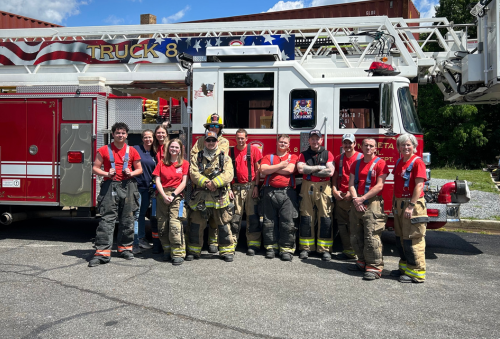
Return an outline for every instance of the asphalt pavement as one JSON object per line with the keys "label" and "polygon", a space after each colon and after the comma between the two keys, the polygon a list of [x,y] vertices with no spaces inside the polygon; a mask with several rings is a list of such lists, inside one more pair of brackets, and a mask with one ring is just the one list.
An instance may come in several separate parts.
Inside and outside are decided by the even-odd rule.
{"label": "asphalt pavement", "polygon": [[[251,258],[245,255],[243,246],[239,248],[234,262],[227,263],[205,252],[201,259],[175,267],[148,251],[129,262],[118,257],[114,251],[110,264],[88,269],[87,264],[93,253],[91,240],[95,235],[96,222],[88,219],[47,219],[13,224],[0,227],[0,338],[287,338],[499,338],[499,245],[500,236],[429,231],[427,237],[427,281],[423,284],[402,284],[388,275],[391,270],[396,269],[398,260],[392,231],[383,234],[385,269],[381,280],[363,282],[361,274],[347,269],[351,263],[334,260],[325,263],[317,256],[301,262],[296,255],[291,263],[266,259],[261,254]],[[340,250],[338,238],[333,249]]]}

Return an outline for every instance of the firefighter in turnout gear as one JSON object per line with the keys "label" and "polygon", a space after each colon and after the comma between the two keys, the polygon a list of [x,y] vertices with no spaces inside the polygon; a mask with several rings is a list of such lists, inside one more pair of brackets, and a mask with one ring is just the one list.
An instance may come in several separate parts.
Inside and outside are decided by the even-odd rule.
{"label": "firefighter in turnout gear", "polygon": [[350,169],[352,164],[363,157],[362,153],[355,151],[356,142],[354,134],[343,134],[342,141],[343,153],[335,157],[335,172],[332,178],[332,186],[333,196],[336,200],[334,210],[334,216],[337,222],[343,250],[336,258],[342,260],[355,259],[356,256],[350,240],[350,227],[349,214],[352,203],[352,197],[348,187],[349,183]]}
{"label": "firefighter in turnout gear", "polygon": [[172,261],[172,265],[180,265],[184,262],[185,252],[185,248],[184,229],[182,221],[187,218],[183,191],[186,186],[189,169],[189,165],[188,161],[184,160],[184,148],[182,142],[178,139],[173,139],[167,143],[164,157],[158,164],[153,173],[158,191],[157,202],[157,209],[159,237],[164,251],[164,261]]}
{"label": "firefighter in turnout gear", "polygon": [[210,228],[217,228],[218,236],[219,254],[227,262],[233,261],[235,248],[234,238],[231,231],[230,222],[232,218],[229,195],[230,183],[233,179],[233,167],[230,157],[224,154],[218,147],[217,133],[207,130],[204,141],[205,148],[191,157],[190,168],[190,177],[193,184],[193,191],[188,205],[192,210],[187,235],[187,250],[188,254],[185,260],[189,261],[200,257],[203,244],[203,234],[208,222]]}
{"label": "firefighter in turnout gear", "polygon": [[322,260],[327,261],[331,259],[331,251],[333,244],[333,232],[331,215],[332,209],[332,193],[330,179],[334,173],[333,154],[322,147],[323,139],[320,130],[312,130],[309,134],[309,148],[300,154],[297,166],[298,172],[303,175],[303,180],[300,195],[301,199],[300,206],[299,247],[301,251],[299,255],[299,259],[307,259],[309,252],[316,251],[322,255]]}
{"label": "firefighter in turnout gear", "polygon": [[263,244],[266,250],[265,258],[272,259],[279,253],[282,261],[292,261],[295,248],[296,229],[294,219],[298,217],[297,204],[297,196],[295,190],[295,181],[294,175],[297,156],[289,153],[289,147],[290,137],[287,135],[279,135],[276,154],[266,155],[261,162],[261,174],[265,175],[264,185],[262,188],[261,211],[263,215]]}
{"label": "firefighter in turnout gear", "polygon": [[[218,144],[218,148],[227,155],[229,151],[229,141],[222,136],[222,130],[224,126],[222,119],[217,113],[213,113],[207,117],[206,123],[203,125],[205,128],[205,132],[209,131],[217,133]],[[218,251],[217,234],[217,228],[209,228],[209,237],[208,241],[209,247],[208,249],[209,253],[215,253]],[[197,141],[192,148],[190,153],[190,157],[192,157],[198,153],[199,151],[204,149],[205,145],[204,146],[205,137],[200,137]]]}
{"label": "firefighter in turnout gear", "polygon": [[396,246],[400,256],[399,269],[390,273],[394,276],[399,276],[399,281],[405,283],[413,282],[416,283],[424,283],[426,274],[425,247],[425,240],[426,226],[428,219],[426,204],[423,189],[424,182],[427,178],[426,167],[422,159],[413,153],[416,153],[418,144],[415,136],[408,134],[403,134],[397,138],[397,146],[402,158],[398,159],[393,172],[395,184],[394,186],[393,209],[396,239]]}
{"label": "firefighter in turnout gear", "polygon": [[100,148],[97,153],[92,170],[93,174],[104,177],[97,200],[98,204],[98,213],[102,216],[96,232],[95,246],[96,251],[88,266],[93,267],[110,262],[116,218],[118,218],[119,226],[117,240],[118,252],[121,257],[128,260],[134,259],[132,248],[134,237],[134,214],[139,208],[140,195],[134,177],[143,173],[139,154],[134,148],[127,146],[126,141],[128,134],[128,126],[124,123],[115,123],[112,127],[113,142]]}
{"label": "firefighter in turnout gear", "polygon": [[258,148],[247,144],[248,138],[247,130],[239,129],[236,133],[236,147],[231,148],[229,153],[232,160],[234,171],[234,179],[230,193],[235,205],[235,209],[233,217],[231,221],[232,232],[236,243],[238,239],[243,213],[246,212],[246,235],[248,248],[247,255],[252,256],[261,248],[261,227],[258,212],[258,206],[256,201],[259,196],[258,186],[260,181],[259,163],[262,158],[262,154]]}
{"label": "firefighter in turnout gear", "polygon": [[350,172],[349,190],[353,198],[353,205],[350,210],[350,219],[351,243],[355,251],[357,258],[356,265],[349,269],[364,271],[363,279],[368,280],[374,280],[380,278],[384,266],[382,250],[381,234],[385,228],[387,216],[384,212],[382,194],[382,190],[389,171],[385,161],[375,155],[376,149],[376,141],[370,137],[363,140],[362,147],[364,157],[352,164]]}

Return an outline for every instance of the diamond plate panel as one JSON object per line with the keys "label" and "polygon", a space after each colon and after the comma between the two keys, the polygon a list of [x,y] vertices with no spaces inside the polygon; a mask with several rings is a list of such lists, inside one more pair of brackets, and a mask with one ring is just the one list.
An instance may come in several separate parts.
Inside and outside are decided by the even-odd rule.
{"label": "diamond plate panel", "polygon": [[110,106],[108,120],[108,127],[110,128],[116,122],[122,122],[126,123],[131,130],[142,130],[142,99],[109,99]]}
{"label": "diamond plate panel", "polygon": [[427,209],[434,209],[439,210],[439,214],[438,217],[429,217],[429,221],[434,222],[446,222],[447,220],[447,206],[448,205],[444,204],[427,203],[426,205]]}
{"label": "diamond plate panel", "polygon": [[63,93],[73,95],[78,94],[76,93],[79,89],[80,94],[99,93],[110,93],[109,87],[96,85],[94,86],[86,86],[70,85],[65,86],[20,86],[16,88],[17,93],[35,93],[39,94],[48,93]]}

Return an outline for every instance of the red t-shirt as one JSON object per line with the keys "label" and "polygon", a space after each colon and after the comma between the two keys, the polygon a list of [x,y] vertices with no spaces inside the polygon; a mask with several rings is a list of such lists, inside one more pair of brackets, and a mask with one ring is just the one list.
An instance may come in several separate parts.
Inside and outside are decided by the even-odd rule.
{"label": "red t-shirt", "polygon": [[182,183],[183,175],[188,175],[189,169],[189,162],[184,159],[181,166],[176,168],[173,164],[177,164],[177,162],[168,166],[166,165],[162,161],[157,164],[155,169],[152,174],[154,177],[160,176],[162,187],[167,188],[174,188],[178,187]]}
{"label": "red t-shirt", "polygon": [[[125,144],[120,150],[112,143],[111,145],[115,163],[116,174],[113,178],[105,177],[104,180],[122,181],[128,179],[123,172],[124,157],[125,157],[127,145]],[[111,163],[108,148],[108,144],[99,148],[98,153],[102,156],[103,160],[104,171],[108,172],[111,168]],[[132,165],[134,161],[140,161],[140,155],[133,147],[129,147],[129,158],[128,167],[132,172]]]}
{"label": "red t-shirt", "polygon": [[[348,191],[349,181],[350,170],[351,166],[356,160],[359,154],[361,155],[360,159],[364,158],[363,157],[363,153],[356,152],[350,157],[344,156],[342,170],[343,173],[338,173],[338,180],[336,184],[337,186],[337,190],[345,193]],[[341,155],[335,156],[335,170],[337,173],[340,169],[340,161]]]}
{"label": "red t-shirt", "polygon": [[[283,175],[274,173],[267,176],[264,180],[264,184],[266,184],[269,176],[269,185],[275,188],[281,188],[291,186],[291,179],[295,174],[287,175]],[[267,164],[268,165],[275,165],[287,160],[291,163],[296,164],[298,159],[298,157],[294,154],[288,153],[281,157],[280,157],[275,154],[273,158],[273,163],[270,162],[271,156],[270,154],[265,156],[261,161],[261,165]],[[295,187],[295,179],[293,182],[293,187]]]}
{"label": "red t-shirt", "polygon": [[251,170],[252,176],[251,181],[255,180],[255,165],[262,159],[262,155],[260,151],[257,147],[248,145],[241,152],[238,148],[234,146],[234,152],[236,168],[236,175],[239,183],[249,183],[248,176],[247,151],[247,147],[251,147],[250,151],[251,161],[252,159],[251,166]]}
{"label": "red t-shirt", "polygon": [[[357,192],[359,196],[363,195],[365,190],[365,184],[368,172],[373,162],[377,157],[374,157],[369,163],[365,163],[364,159],[360,159],[359,175],[359,179],[358,188]],[[376,184],[377,178],[385,174],[389,174],[389,170],[388,167],[383,159],[380,159],[375,165],[372,172],[371,176],[371,180],[370,189],[372,189]],[[355,160],[350,169],[350,174],[355,175],[357,163]],[[382,189],[378,194],[378,196],[382,196]]]}
{"label": "red t-shirt", "polygon": [[[330,179],[330,177],[320,177],[314,176],[314,174],[311,175],[310,179],[306,179],[309,175],[308,174],[304,174],[303,177],[304,180],[308,180],[312,182],[320,182],[329,181]],[[330,152],[328,152],[328,157],[327,162],[329,163],[334,161],[334,158],[332,153]],[[302,152],[299,156],[298,161],[299,162],[305,163],[306,162],[303,154]]]}
{"label": "red t-shirt", "polygon": [[[394,181],[394,193],[397,198],[407,197],[411,197],[415,188],[415,179],[420,178],[427,179],[426,171],[426,167],[422,159],[416,159],[413,166],[410,176],[409,186],[407,190],[404,190],[404,181],[403,177],[404,173],[413,160],[413,159],[418,156],[414,155],[406,162],[401,159],[398,165],[393,169]],[[423,189],[419,197],[424,197]],[[402,195],[406,192],[405,196]]]}
{"label": "red t-shirt", "polygon": [[164,158],[164,153],[165,147],[167,143],[168,142],[163,143],[165,144],[159,145],[159,149],[156,155],[157,163],[160,163]]}

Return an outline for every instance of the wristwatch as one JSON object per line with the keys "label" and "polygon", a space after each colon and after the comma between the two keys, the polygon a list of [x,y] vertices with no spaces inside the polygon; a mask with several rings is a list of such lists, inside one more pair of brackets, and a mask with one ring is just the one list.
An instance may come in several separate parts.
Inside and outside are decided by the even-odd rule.
{"label": "wristwatch", "polygon": [[415,207],[415,203],[412,203],[410,200],[409,205],[410,206]]}
{"label": "wristwatch", "polygon": [[174,199],[177,195],[176,195],[174,191],[171,195]]}

